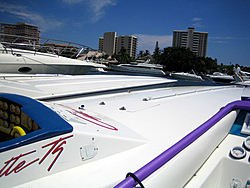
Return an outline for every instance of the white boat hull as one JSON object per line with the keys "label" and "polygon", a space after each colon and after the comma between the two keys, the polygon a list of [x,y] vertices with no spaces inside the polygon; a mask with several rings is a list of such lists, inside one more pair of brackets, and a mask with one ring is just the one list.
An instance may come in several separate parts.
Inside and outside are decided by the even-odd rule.
{"label": "white boat hull", "polygon": [[229,83],[235,80],[234,79],[232,76],[210,76],[213,80],[213,81],[221,83]]}
{"label": "white boat hull", "polygon": [[202,81],[204,80],[200,77],[202,76],[193,75],[195,74],[183,73],[171,73],[171,76],[176,79],[180,79],[194,81]]}
{"label": "white boat hull", "polygon": [[89,70],[95,66],[94,64],[83,61],[72,59],[51,54],[42,53],[24,50],[17,49],[12,52],[8,51],[0,54],[1,59],[0,64],[0,73],[16,73],[39,74],[65,74],[80,75],[88,73]]}
{"label": "white boat hull", "polygon": [[6,64],[0,63],[0,67],[1,73],[5,73],[24,74],[22,73],[29,74],[58,74],[77,75],[82,75],[87,74],[92,67],[93,66],[80,65],[71,66],[73,65],[67,65],[49,64],[51,65],[45,64],[9,64],[11,63]]}
{"label": "white boat hull", "polygon": [[128,67],[116,65],[111,65],[111,69],[116,71],[125,72],[130,72],[140,74],[148,74],[155,75],[164,76],[165,74],[161,69],[149,68],[142,68],[134,66],[135,67]]}

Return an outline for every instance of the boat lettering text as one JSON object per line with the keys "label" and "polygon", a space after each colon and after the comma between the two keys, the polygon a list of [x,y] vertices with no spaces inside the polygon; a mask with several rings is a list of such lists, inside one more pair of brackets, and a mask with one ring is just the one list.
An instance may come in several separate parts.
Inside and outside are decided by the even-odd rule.
{"label": "boat lettering text", "polygon": [[3,176],[7,176],[13,173],[18,173],[29,166],[38,162],[39,165],[41,165],[46,158],[51,154],[53,155],[56,154],[53,160],[49,166],[47,170],[48,171],[50,171],[57,160],[63,151],[64,150],[63,145],[66,144],[66,139],[67,139],[74,136],[73,135],[69,135],[71,136],[64,137],[45,145],[40,148],[42,149],[46,148],[50,146],[50,148],[49,149],[41,159],[38,157],[32,160],[27,162],[25,159],[26,156],[36,153],[36,150],[31,151],[26,153],[22,153],[15,157],[13,157],[8,160],[4,162],[4,166],[0,169],[0,178]]}
{"label": "boat lettering text", "polygon": [[50,171],[52,167],[62,152],[64,148],[62,146],[63,144],[67,144],[66,143],[65,139],[72,137],[74,135],[70,135],[72,136],[69,136],[62,138],[59,139],[46,145],[42,146],[42,148],[46,148],[47,146],[51,146],[51,148],[49,150],[43,157],[39,162],[40,165],[46,158],[50,153],[53,155],[58,152],[58,153],[47,170]]}
{"label": "boat lettering text", "polygon": [[36,158],[36,159],[32,161],[27,164],[26,165],[26,161],[24,160],[19,163],[16,163],[19,159],[23,157],[33,153],[37,151],[35,150],[33,150],[33,151],[22,154],[18,155],[20,156],[14,157],[13,157],[9,160],[4,163],[5,165],[0,171],[0,177],[4,176],[3,175],[7,176],[13,172],[16,173],[20,172],[20,171],[34,163],[40,159],[38,158]]}

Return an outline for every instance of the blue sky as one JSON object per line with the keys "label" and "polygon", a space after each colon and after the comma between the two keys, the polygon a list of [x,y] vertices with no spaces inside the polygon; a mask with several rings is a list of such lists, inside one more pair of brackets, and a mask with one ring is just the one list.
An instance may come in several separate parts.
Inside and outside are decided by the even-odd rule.
{"label": "blue sky", "polygon": [[238,63],[244,66],[250,66],[250,0],[205,0],[201,1],[195,0],[116,0],[41,0],[0,0],[0,21],[4,23],[9,23],[24,22],[38,26],[41,31],[41,38],[47,38],[68,41],[86,45],[96,49],[98,48],[98,39],[103,36],[104,32],[116,31],[118,35],[133,35],[138,37],[138,54],[140,50],[149,50],[151,54],[155,47],[156,41],[159,41],[159,45],[161,49],[172,46],[172,36],[174,30],[187,30],[188,27],[194,27],[196,31],[209,32],[207,55],[208,57],[217,58],[219,64],[222,63],[228,65],[232,62],[234,64]]}

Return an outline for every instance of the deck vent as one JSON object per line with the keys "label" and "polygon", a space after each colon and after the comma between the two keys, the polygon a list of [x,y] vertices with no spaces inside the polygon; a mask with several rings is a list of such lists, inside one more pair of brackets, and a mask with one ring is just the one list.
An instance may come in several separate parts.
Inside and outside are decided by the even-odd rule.
{"label": "deck vent", "polygon": [[147,97],[149,98],[143,98],[142,101],[147,101],[151,100],[151,97]]}
{"label": "deck vent", "polygon": [[77,109],[82,109],[83,110],[85,106],[83,105],[82,105]]}
{"label": "deck vent", "polygon": [[123,105],[120,109],[119,107],[119,110],[126,110],[126,109]]}

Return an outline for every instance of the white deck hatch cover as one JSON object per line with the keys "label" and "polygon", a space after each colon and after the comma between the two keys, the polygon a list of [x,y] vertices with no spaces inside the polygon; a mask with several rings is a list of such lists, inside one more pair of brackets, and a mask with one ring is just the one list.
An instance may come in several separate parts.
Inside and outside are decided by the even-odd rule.
{"label": "white deck hatch cover", "polygon": [[95,157],[96,153],[97,155],[98,149],[98,148],[92,145],[88,145],[80,147],[80,151],[83,162],[84,161],[92,158]]}

